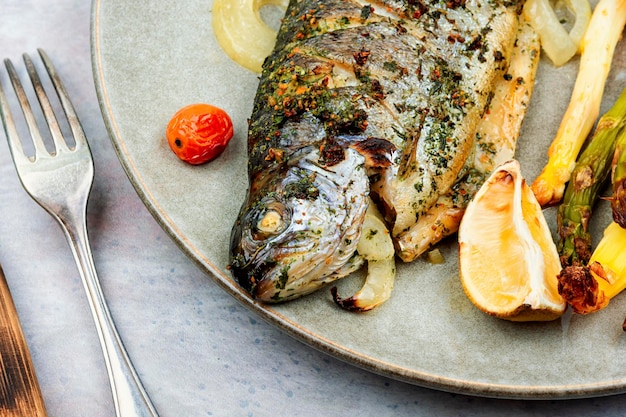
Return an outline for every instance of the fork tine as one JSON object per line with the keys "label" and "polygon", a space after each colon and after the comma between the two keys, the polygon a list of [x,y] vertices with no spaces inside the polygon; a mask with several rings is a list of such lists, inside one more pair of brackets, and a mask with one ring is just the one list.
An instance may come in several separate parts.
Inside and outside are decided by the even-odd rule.
{"label": "fork tine", "polygon": [[27,54],[23,54],[23,59],[29,76],[46,121],[56,149],[68,151],[68,147],[63,136],[53,109],[49,99],[44,89],[39,76],[31,59]]}
{"label": "fork tine", "polygon": [[[29,102],[15,69],[12,63],[9,59],[5,59],[4,63],[17,97],[29,130],[35,149],[36,155],[47,153],[42,137]],[[14,137],[18,140],[20,139],[16,136]]]}
{"label": "fork tine", "polygon": [[38,52],[48,73],[59,98],[63,109],[65,113],[76,144],[76,148],[88,146],[87,140],[84,131],[68,94],[52,62],[43,49],[39,48]]}
{"label": "fork tine", "polygon": [[24,153],[21,141],[19,137],[15,123],[13,119],[7,99],[1,84],[0,85],[0,114],[11,153],[16,164],[26,162],[28,159]]}

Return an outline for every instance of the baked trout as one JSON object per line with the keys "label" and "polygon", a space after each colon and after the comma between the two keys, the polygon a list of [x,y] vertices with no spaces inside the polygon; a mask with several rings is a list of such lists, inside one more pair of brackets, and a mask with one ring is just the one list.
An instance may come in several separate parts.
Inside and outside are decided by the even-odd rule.
{"label": "baked trout", "polygon": [[360,268],[364,260],[355,252],[368,202],[375,200],[396,242],[454,186],[473,149],[477,125],[486,109],[497,79],[504,74],[515,40],[521,2],[505,0],[455,0],[437,1],[415,0],[385,0],[374,3],[345,0],[291,0],[278,33],[275,49],[265,61],[248,128],[249,192],[232,232],[230,269],[237,281],[257,299],[271,303],[291,299],[311,292]]}

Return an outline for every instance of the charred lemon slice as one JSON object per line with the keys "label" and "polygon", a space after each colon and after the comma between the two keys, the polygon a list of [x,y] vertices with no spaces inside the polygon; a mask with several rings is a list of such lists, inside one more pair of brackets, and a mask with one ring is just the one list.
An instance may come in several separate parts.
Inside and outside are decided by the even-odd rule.
{"label": "charred lemon slice", "polygon": [[466,294],[476,307],[486,313],[499,318],[515,321],[544,321],[553,320],[561,316],[565,310],[566,304],[558,292],[557,276],[561,269],[558,253],[542,211],[534,195],[522,176],[518,161],[510,161],[495,169],[468,206],[459,228],[459,248],[460,278]]}

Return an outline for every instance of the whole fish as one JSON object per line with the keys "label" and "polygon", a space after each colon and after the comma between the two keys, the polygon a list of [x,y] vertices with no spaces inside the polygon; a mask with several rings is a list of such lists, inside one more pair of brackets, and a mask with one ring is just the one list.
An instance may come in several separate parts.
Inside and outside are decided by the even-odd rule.
{"label": "whole fish", "polygon": [[249,124],[248,149],[249,192],[232,232],[230,268],[237,281],[257,299],[272,303],[299,297],[360,268],[364,262],[356,251],[368,202],[375,201],[385,218],[393,238],[397,240],[450,191],[473,152],[476,128],[488,105],[496,79],[504,74],[514,45],[521,2],[506,0],[386,0],[374,2],[343,0],[291,0],[279,30],[275,48],[264,64]]}

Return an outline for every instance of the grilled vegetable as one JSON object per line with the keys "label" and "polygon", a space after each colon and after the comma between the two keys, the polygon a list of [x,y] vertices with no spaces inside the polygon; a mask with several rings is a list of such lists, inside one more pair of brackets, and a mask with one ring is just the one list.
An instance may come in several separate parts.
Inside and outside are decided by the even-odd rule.
{"label": "grilled vegetable", "polygon": [[212,105],[201,103],[186,106],[177,111],[171,119],[166,128],[166,137],[171,149],[180,159],[193,165],[199,165],[214,159],[222,153],[233,136],[233,125],[231,119],[225,111]]}
{"label": "grilled vegetable", "polygon": [[237,63],[254,72],[261,72],[263,61],[272,50],[276,39],[276,30],[268,25],[261,16],[260,10],[266,6],[274,6],[283,11],[287,6],[288,0],[214,0],[212,14],[213,30],[220,45],[226,54]]}
{"label": "grilled vegetable", "polygon": [[359,291],[350,297],[346,298],[339,297],[336,287],[331,288],[331,292],[336,303],[341,307],[348,310],[362,312],[370,310],[385,302],[391,295],[395,277],[394,246],[383,219],[373,203],[370,203],[366,212],[361,235],[357,247],[357,253],[367,261],[367,276],[363,286]]}
{"label": "grilled vegetable", "polygon": [[603,237],[594,251],[588,265],[574,265],[565,267],[558,276],[560,293],[576,313],[586,314],[597,311],[607,306],[610,300],[623,291],[626,287],[626,233],[626,229],[621,228],[618,224],[613,222],[605,229]]}
{"label": "grilled vegetable", "polygon": [[542,206],[555,205],[560,202],[581,148],[598,117],[605,84],[610,68],[616,44],[620,38],[626,21],[626,0],[600,0],[594,10],[581,45],[582,51],[579,70],[570,102],[556,135],[548,151],[548,161],[541,173],[533,182],[532,189]]}
{"label": "grilled vegetable", "polygon": [[588,145],[581,154],[572,173],[571,179],[567,186],[563,201],[559,208],[557,218],[559,241],[557,245],[562,265],[587,264],[592,251],[592,243],[588,228],[593,206],[598,197],[598,193],[610,174],[612,160],[616,146],[617,138],[623,133],[626,122],[626,88],[610,110],[601,117],[594,133]]}
{"label": "grilled vegetable", "polygon": [[541,40],[542,48],[555,66],[561,66],[570,60],[576,53],[579,49],[581,41],[591,16],[591,10],[588,0],[569,0],[564,2],[574,17],[574,23],[571,30],[568,32],[563,25],[549,0],[528,0],[525,5],[524,12],[537,32],[539,33]]}
{"label": "grilled vegetable", "polygon": [[610,199],[611,201],[613,220],[622,227],[626,229],[626,130],[622,130],[617,141],[613,163],[613,175],[612,173],[613,194]]}

